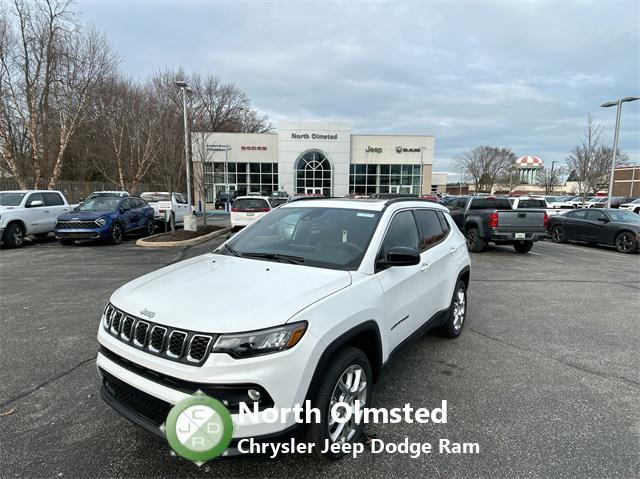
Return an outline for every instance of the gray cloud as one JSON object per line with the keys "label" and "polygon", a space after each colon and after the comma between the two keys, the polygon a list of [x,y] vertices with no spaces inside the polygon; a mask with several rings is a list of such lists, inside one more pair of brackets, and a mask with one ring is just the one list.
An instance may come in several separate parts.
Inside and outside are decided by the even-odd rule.
{"label": "gray cloud", "polygon": [[[81,18],[106,31],[121,55],[125,72],[140,78],[160,68],[182,66],[188,70],[214,73],[246,90],[255,106],[275,120],[328,118],[352,121],[354,133],[423,133],[436,135],[436,171],[455,171],[454,156],[480,144],[510,147],[518,154],[530,154],[561,163],[577,141],[589,113],[605,126],[607,136],[612,140],[615,111],[600,109],[600,103],[622,96],[640,95],[640,8],[636,2],[401,2],[239,2],[80,1]],[[636,162],[640,162],[640,102],[624,106],[620,145]]]}

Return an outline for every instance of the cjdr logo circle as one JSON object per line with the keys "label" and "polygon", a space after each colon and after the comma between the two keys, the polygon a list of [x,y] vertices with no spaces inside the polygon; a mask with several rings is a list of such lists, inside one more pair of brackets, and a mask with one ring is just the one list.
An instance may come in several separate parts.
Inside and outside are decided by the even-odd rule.
{"label": "cjdr logo circle", "polygon": [[233,433],[233,425],[230,413],[221,402],[202,393],[197,393],[196,395],[186,398],[174,405],[169,414],[163,429],[169,444],[174,451],[183,458],[190,460],[199,465],[222,454],[230,444]]}

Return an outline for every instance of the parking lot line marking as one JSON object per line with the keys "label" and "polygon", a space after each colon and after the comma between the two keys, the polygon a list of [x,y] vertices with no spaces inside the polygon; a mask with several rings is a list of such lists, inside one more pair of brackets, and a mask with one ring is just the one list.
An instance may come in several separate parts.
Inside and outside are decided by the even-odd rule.
{"label": "parking lot line marking", "polygon": [[530,251],[529,254],[540,256],[543,256],[543,254],[536,252]]}

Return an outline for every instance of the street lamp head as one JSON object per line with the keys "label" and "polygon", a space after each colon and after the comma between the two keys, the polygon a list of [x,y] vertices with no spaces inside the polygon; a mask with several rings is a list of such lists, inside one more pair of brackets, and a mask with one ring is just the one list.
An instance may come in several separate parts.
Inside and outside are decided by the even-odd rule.
{"label": "street lamp head", "polygon": [[615,101],[613,101],[602,104],[601,107],[605,108],[609,107],[616,106],[620,103],[629,102],[635,101],[640,99],[640,97],[625,97]]}
{"label": "street lamp head", "polygon": [[187,88],[188,86],[187,82],[184,80],[179,80],[175,82],[176,86],[180,87],[181,88]]}

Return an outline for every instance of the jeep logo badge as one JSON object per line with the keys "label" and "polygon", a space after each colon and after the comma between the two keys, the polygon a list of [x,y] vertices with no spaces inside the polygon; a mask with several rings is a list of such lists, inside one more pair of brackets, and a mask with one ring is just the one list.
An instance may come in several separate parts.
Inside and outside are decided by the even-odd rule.
{"label": "jeep logo badge", "polygon": [[140,312],[141,315],[151,319],[156,316],[154,312],[149,310],[146,308]]}

